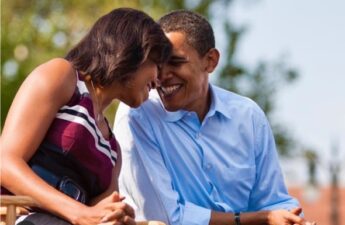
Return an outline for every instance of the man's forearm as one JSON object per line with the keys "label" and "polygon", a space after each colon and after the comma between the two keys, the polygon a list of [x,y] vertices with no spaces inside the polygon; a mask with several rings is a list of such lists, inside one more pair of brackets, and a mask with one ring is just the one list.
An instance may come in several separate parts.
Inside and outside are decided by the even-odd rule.
{"label": "man's forearm", "polygon": [[[267,217],[268,219],[268,211],[257,211],[259,212],[241,213],[240,216],[240,221],[241,225],[263,225],[268,224]],[[235,215],[232,213],[228,213],[212,211],[211,213],[211,217],[209,225],[236,225],[235,220]]]}
{"label": "man's forearm", "polygon": [[[239,224],[244,225],[283,225],[287,224],[304,225],[316,225],[316,222],[310,222],[299,216],[298,215],[302,212],[302,208],[295,208],[290,211],[284,210],[261,211],[244,213],[240,213],[240,219]],[[235,220],[235,215],[232,213],[227,213],[221,212],[211,211],[211,217],[209,225],[238,225]]]}

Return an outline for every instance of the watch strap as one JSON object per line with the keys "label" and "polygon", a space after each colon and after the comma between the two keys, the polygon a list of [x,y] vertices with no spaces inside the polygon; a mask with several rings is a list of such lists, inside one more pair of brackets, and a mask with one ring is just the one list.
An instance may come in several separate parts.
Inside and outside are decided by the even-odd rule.
{"label": "watch strap", "polygon": [[241,225],[240,218],[240,212],[236,212],[234,215],[234,217],[235,225]]}

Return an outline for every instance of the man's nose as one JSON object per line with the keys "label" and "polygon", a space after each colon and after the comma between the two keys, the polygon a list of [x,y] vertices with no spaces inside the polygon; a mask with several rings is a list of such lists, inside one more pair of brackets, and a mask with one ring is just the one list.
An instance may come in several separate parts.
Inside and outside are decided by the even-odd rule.
{"label": "man's nose", "polygon": [[158,78],[159,82],[162,82],[172,76],[172,71],[169,65],[165,65],[161,67],[158,74]]}

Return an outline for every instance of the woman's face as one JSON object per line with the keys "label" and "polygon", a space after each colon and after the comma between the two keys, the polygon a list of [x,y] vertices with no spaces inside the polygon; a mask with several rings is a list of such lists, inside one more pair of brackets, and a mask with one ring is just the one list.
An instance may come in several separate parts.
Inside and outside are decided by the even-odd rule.
{"label": "woman's face", "polygon": [[132,75],[132,78],[124,83],[122,90],[121,97],[120,95],[119,100],[123,102],[129,106],[135,108],[140,106],[143,102],[147,100],[149,95],[149,91],[154,87],[157,79],[158,73],[158,69],[157,65],[151,60],[147,59]]}

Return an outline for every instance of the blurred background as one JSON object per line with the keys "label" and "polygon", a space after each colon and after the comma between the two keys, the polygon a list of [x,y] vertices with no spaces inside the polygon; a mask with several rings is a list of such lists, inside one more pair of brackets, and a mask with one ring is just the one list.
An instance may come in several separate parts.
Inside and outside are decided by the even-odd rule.
{"label": "blurred background", "polygon": [[[304,208],[306,217],[323,225],[345,225],[345,65],[345,1],[341,0],[318,1],[308,0],[291,0],[287,1],[257,0],[113,0],[1,0],[1,129],[10,105],[17,90],[24,79],[36,66],[54,57],[64,57],[68,50],[82,38],[98,17],[117,7],[131,7],[143,10],[155,19],[172,10],[182,8],[194,10],[206,16],[214,27],[217,45],[221,53],[220,65],[211,77],[211,82],[230,90],[252,98],[262,107],[269,119],[275,135],[283,171],[290,194],[298,198]],[[114,102],[106,112],[108,120],[113,121],[118,102]]]}

